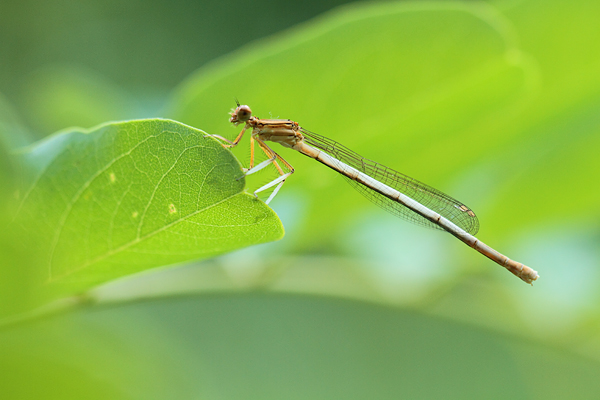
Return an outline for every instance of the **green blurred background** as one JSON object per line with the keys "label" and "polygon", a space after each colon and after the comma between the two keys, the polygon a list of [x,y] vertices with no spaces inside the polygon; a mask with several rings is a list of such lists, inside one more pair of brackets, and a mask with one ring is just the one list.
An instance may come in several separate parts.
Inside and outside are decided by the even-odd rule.
{"label": "green blurred background", "polygon": [[[503,253],[538,270],[541,278],[532,288],[446,234],[405,223],[372,205],[332,171],[296,153],[280,152],[297,169],[272,204],[287,230],[283,240],[199,263],[151,271],[94,289],[90,295],[100,304],[50,318],[3,328],[0,332],[0,393],[2,398],[219,398],[312,398],[595,398],[600,392],[600,187],[600,3],[594,0],[572,2],[531,0],[361,3],[327,2],[145,1],[28,1],[0,3],[0,131],[2,154],[70,126],[90,127],[106,121],[150,117],[169,117],[211,133],[232,137],[237,133],[226,118],[236,96],[260,117],[290,118],[369,157],[451,194],[475,209],[482,225],[478,237]],[[27,273],[3,268],[0,301],[18,301],[26,289]],[[1,233],[6,264],[28,263]],[[9,189],[15,176],[10,163],[1,163],[0,184]],[[234,154],[248,162],[247,138]],[[271,170],[249,183],[254,187],[269,180]],[[1,205],[5,209],[12,191],[6,190]]]}

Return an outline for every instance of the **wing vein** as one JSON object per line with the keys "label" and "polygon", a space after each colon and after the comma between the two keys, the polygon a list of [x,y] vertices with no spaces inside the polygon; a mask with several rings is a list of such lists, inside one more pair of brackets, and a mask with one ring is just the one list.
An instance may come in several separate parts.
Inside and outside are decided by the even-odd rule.
{"label": "wing vein", "polygon": [[[301,128],[307,144],[313,146],[346,164],[368,175],[390,187],[395,189],[441,215],[472,235],[476,234],[479,229],[479,222],[474,212],[463,203],[432,187],[374,161],[364,158],[355,152],[335,141]],[[354,180],[344,177],[352,186],[371,201],[387,211],[399,217],[422,226],[438,229],[443,229],[400,203],[396,202],[366,186]]]}

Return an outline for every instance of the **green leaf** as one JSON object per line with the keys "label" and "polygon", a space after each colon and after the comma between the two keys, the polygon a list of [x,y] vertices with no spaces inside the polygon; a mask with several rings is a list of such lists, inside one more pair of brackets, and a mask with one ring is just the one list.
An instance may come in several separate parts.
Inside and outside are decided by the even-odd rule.
{"label": "green leaf", "polygon": [[[529,0],[516,2],[498,0],[493,1],[510,22],[524,49],[538,66],[540,81],[539,94],[526,110],[513,120],[506,120],[500,127],[514,136],[513,154],[519,163],[506,163],[506,154],[499,152],[490,163],[491,173],[510,177],[503,186],[497,187],[490,205],[490,214],[497,215],[510,204],[511,213],[491,221],[495,229],[511,233],[519,225],[538,223],[545,232],[548,222],[562,224],[566,220],[576,224],[583,220],[591,221],[600,217],[600,186],[589,183],[600,180],[600,115],[598,111],[600,104],[600,54],[599,47],[589,45],[600,41],[600,31],[596,23],[600,17],[600,2],[592,0],[579,1],[572,7],[565,7],[562,1]],[[516,198],[523,199],[514,204]],[[545,11],[540,15],[541,6]]]}
{"label": "green leaf", "polygon": [[[477,210],[477,199],[486,197],[488,190],[483,184],[464,185],[470,171],[481,159],[481,154],[488,154],[512,139],[505,131],[490,127],[522,110],[535,93],[536,67],[520,49],[508,22],[492,8],[478,4],[450,2],[407,2],[349,6],[279,36],[270,41],[264,41],[198,71],[174,93],[169,116],[192,125],[201,123],[209,132],[234,133],[223,113],[233,105],[232,96],[251,106],[256,115],[263,118],[277,117],[295,119],[305,128],[336,140],[370,158],[449,193]],[[274,144],[273,147],[297,169],[280,193],[302,192],[308,209],[300,227],[303,239],[293,242],[305,249],[338,247],[347,241],[348,224],[364,210],[374,211],[373,205],[355,193],[334,172],[313,161]]]}
{"label": "green leaf", "polygon": [[80,290],[93,285],[157,266],[210,257],[247,246],[279,239],[283,234],[282,226],[273,211],[244,191],[243,173],[237,160],[213,138],[201,131],[173,121],[156,119],[107,124],[88,132],[72,131],[59,134],[33,147],[23,154],[24,164],[30,168],[31,184],[24,194],[18,219],[30,236],[36,252],[43,261],[37,273],[40,283],[53,292]]}
{"label": "green leaf", "polygon": [[[288,118],[298,121],[302,126],[337,141],[372,159],[442,190],[472,207],[481,220],[480,238],[502,252],[541,271],[547,267],[546,251],[524,243],[540,230],[567,222],[570,230],[581,221],[592,221],[599,213],[600,186],[588,184],[600,179],[600,113],[600,74],[600,52],[589,49],[589,43],[600,40],[600,32],[592,21],[599,15],[600,3],[588,0],[566,9],[560,1],[498,1],[507,11],[482,2],[407,2],[352,5],[244,49],[199,70],[173,96],[170,116],[190,124],[201,122],[210,132],[234,132],[222,112],[232,106],[232,96],[251,106],[257,116]],[[381,244],[373,235],[360,236],[372,221],[380,227],[383,220],[394,218],[383,214],[322,165],[274,144],[272,148],[294,165],[296,173],[288,179],[273,207],[296,207],[295,239],[288,242],[296,251],[358,255],[358,251],[382,246],[396,255],[419,249],[401,262],[411,271],[423,260],[442,272],[453,264],[472,271],[502,271],[449,237],[442,237],[450,247],[433,252],[411,233],[416,229],[401,221],[390,222],[394,232],[406,232]],[[372,252],[363,259],[371,261],[377,256],[392,267],[397,259]],[[441,255],[430,262],[422,255]],[[428,237],[441,237],[433,231]]]}
{"label": "green leaf", "polygon": [[337,298],[291,294],[244,292],[246,293],[179,297],[78,311],[0,332],[0,384],[5,398],[182,399],[482,399],[595,399],[599,390],[600,363],[583,356],[531,341],[516,335],[508,335],[411,310]]}
{"label": "green leaf", "polygon": [[[507,307],[494,307],[487,289],[449,298],[443,312],[451,318],[467,318],[472,321],[494,321],[497,329],[524,324],[536,325],[536,333],[546,336],[552,330],[578,334],[580,322],[586,321],[597,294],[598,239],[596,222],[600,213],[600,167],[600,51],[589,43],[599,43],[600,1],[584,0],[566,8],[561,1],[525,0],[500,0],[492,2],[432,2],[364,3],[342,8],[265,41],[258,42],[198,70],[173,96],[170,116],[191,124],[203,121],[203,127],[220,134],[235,133],[221,112],[231,107],[233,96],[250,105],[257,116],[295,119],[305,128],[337,140],[365,156],[429,184],[465,202],[477,212],[481,223],[480,238],[505,254],[538,269],[543,279],[535,289],[521,288],[505,272],[447,235],[425,231],[389,217],[352,191],[335,173],[312,161],[276,145],[272,146],[297,169],[272,203],[275,208],[294,210],[295,230],[286,222],[294,252],[348,255],[376,280],[384,293],[417,293],[405,299],[436,298],[441,281],[451,285],[475,273],[494,273],[492,281],[511,290],[502,298],[519,312],[506,312]],[[312,274],[319,283],[324,281],[320,270]]]}

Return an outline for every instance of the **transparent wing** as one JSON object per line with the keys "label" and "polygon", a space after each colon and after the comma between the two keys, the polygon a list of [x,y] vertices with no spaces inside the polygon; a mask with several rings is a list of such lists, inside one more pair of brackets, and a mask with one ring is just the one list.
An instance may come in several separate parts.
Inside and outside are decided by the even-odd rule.
{"label": "transparent wing", "polygon": [[[363,157],[342,145],[332,140],[301,128],[306,143],[319,149],[346,164],[362,172],[395,189],[441,215],[474,236],[479,230],[479,223],[475,214],[469,207],[438,190],[380,164]],[[442,228],[423,217],[401,204],[351,179],[345,177],[349,183],[370,200],[382,208],[395,215],[411,222],[428,227],[443,230]]]}

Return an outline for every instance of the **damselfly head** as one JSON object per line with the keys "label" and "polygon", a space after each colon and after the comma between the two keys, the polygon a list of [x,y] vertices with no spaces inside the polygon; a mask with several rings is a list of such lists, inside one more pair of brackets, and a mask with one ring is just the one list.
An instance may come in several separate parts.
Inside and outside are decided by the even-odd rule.
{"label": "damselfly head", "polygon": [[249,106],[245,105],[239,105],[239,102],[238,105],[236,109],[232,111],[231,115],[230,122],[236,125],[247,122],[250,118],[252,116],[252,112]]}

